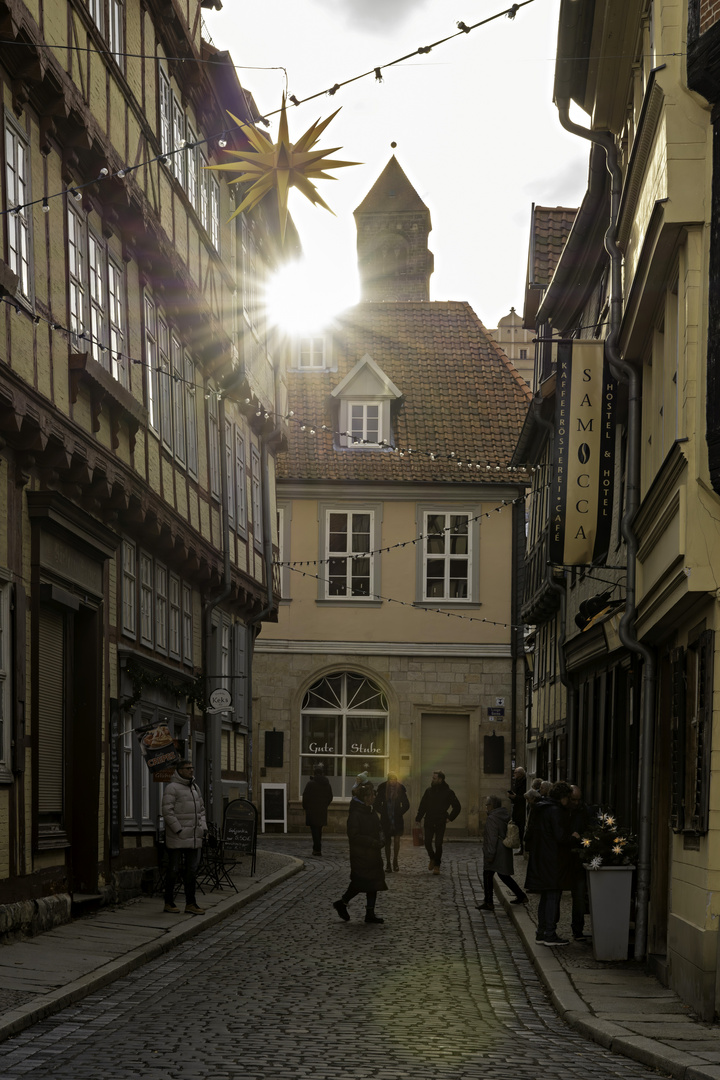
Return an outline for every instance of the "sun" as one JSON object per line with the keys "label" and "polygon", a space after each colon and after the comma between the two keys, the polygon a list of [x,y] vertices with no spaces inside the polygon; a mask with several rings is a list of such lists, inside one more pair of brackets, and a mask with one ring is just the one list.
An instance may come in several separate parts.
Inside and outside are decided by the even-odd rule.
{"label": "sun", "polygon": [[338,313],[355,301],[348,284],[344,283],[333,270],[333,264],[326,261],[316,263],[304,258],[285,265],[266,285],[265,298],[267,320],[271,326],[291,335],[307,335],[324,329]]}

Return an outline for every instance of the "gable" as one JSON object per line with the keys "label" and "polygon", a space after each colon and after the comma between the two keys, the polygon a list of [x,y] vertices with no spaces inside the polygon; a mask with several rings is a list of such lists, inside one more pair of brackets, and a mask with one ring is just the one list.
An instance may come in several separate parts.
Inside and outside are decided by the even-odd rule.
{"label": "gable", "polygon": [[332,397],[338,399],[356,398],[396,400],[403,396],[401,392],[392,381],[373,360],[368,352],[356,364],[353,368],[330,393]]}

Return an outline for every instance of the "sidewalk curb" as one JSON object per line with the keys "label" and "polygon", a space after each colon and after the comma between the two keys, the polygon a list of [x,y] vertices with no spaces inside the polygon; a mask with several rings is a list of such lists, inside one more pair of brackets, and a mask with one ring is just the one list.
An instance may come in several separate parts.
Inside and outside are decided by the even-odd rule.
{"label": "sidewalk curb", "polygon": [[87,996],[91,993],[119,979],[188,940],[192,939],[295,874],[304,869],[304,861],[288,855],[289,864],[273,873],[241,894],[222,900],[204,916],[192,918],[174,926],[161,936],[106,964],[59,989],[6,1013],[0,1022],[0,1043]]}
{"label": "sidewalk curb", "polygon": [[667,1074],[678,1080],[720,1080],[720,1065],[711,1064],[685,1050],[678,1050],[649,1037],[636,1035],[617,1023],[597,1018],[576,990],[571,979],[551,950],[544,946],[538,946],[535,941],[535,925],[522,905],[512,905],[508,896],[495,878],[495,894],[512,921],[537,974],[549,992],[552,1003],[560,1018],[576,1031],[606,1048]]}

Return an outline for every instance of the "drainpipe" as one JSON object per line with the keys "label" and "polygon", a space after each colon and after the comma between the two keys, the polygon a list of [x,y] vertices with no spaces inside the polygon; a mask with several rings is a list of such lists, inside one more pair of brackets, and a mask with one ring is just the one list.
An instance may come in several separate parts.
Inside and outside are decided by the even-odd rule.
{"label": "drainpipe", "polygon": [[638,640],[636,632],[636,568],[638,541],[633,529],[633,521],[640,504],[641,375],[638,366],[622,358],[618,350],[623,301],[622,278],[622,255],[617,245],[616,234],[622,188],[622,174],[618,164],[615,140],[610,132],[594,132],[572,122],[569,117],[569,100],[557,100],[560,124],[571,133],[603,146],[611,179],[611,199],[610,220],[604,241],[611,265],[610,331],[605,343],[605,352],[614,376],[628,383],[628,444],[626,502],[620,529],[626,542],[627,585],[625,610],[619,628],[619,636],[624,646],[643,661],[643,680],[640,757],[637,887],[634,958],[638,961],[646,959],[650,881],[652,786],[656,681],[656,664],[654,651]]}
{"label": "drainpipe", "polygon": [[[206,667],[218,664],[217,650],[213,650],[213,639],[212,616],[216,607],[230,595],[231,589],[230,536],[227,478],[227,458],[225,412],[224,401],[221,396],[218,405],[220,465],[221,506],[223,557],[223,585],[216,595],[207,599],[204,613],[205,659]],[[208,800],[211,820],[217,824],[222,824],[223,808],[221,773],[221,714],[206,715],[206,728],[209,752],[207,756],[206,770],[208,782]]]}

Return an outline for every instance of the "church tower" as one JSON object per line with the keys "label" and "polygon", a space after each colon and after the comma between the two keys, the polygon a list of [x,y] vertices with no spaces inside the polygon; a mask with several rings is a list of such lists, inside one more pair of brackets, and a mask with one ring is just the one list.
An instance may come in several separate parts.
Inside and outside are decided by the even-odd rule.
{"label": "church tower", "polygon": [[393,155],[375,184],[354,212],[357,231],[357,245],[362,301],[428,301],[430,276],[434,268],[433,254],[428,250],[428,239],[431,228],[430,212],[413,187]]}

